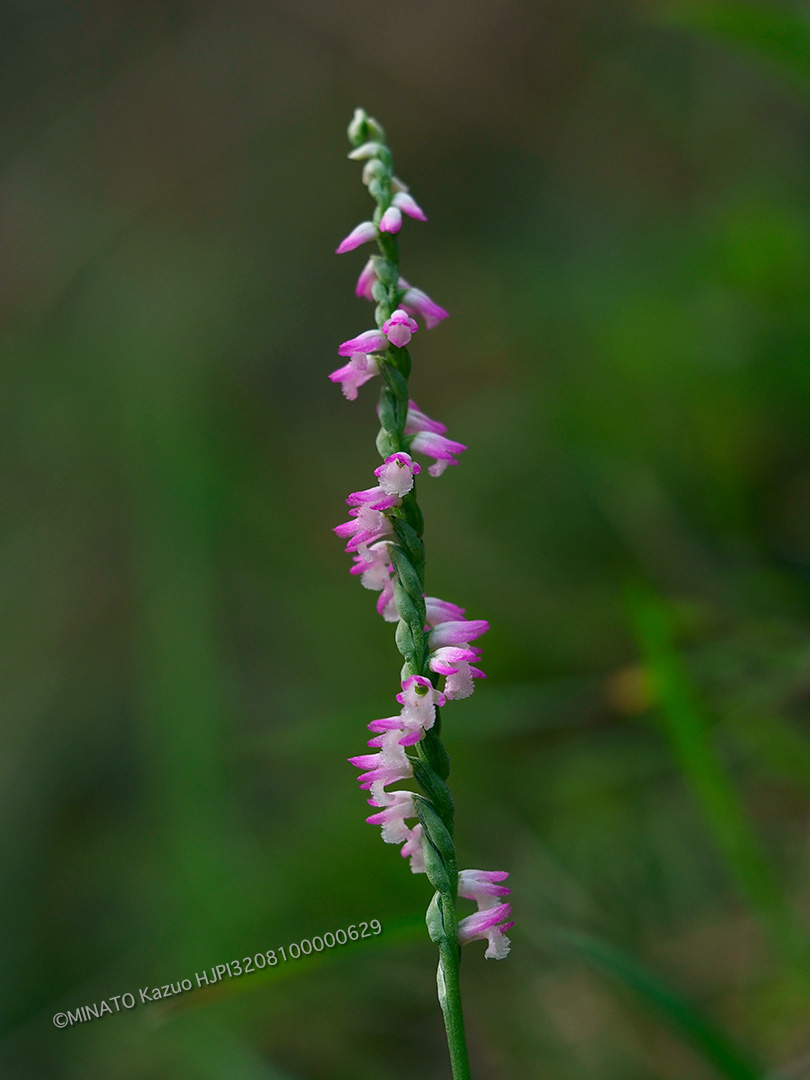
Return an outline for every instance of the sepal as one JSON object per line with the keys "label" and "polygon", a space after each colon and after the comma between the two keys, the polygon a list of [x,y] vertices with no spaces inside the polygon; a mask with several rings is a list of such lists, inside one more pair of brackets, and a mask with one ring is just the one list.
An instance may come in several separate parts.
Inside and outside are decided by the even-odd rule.
{"label": "sepal", "polygon": [[422,840],[427,878],[437,891],[448,896],[455,896],[457,889],[457,873],[453,843],[449,833],[433,807],[426,799],[416,796],[414,800],[423,831]]}
{"label": "sepal", "polygon": [[[427,763],[421,758],[421,743],[416,746],[418,756],[410,759],[413,770],[413,775],[429,800],[430,811],[438,824],[439,831],[434,835],[431,831],[432,825],[423,824],[426,833],[430,836],[444,858],[450,861],[455,872],[455,849],[450,830],[453,826],[454,802],[449,789],[442,779],[434,773]],[[417,799],[416,805],[419,812],[420,804]],[[455,882],[453,896],[457,886]]]}
{"label": "sepal", "polygon": [[426,923],[430,940],[435,944],[439,945],[446,940],[447,935],[444,925],[440,893],[436,892],[431,900],[426,912]]}

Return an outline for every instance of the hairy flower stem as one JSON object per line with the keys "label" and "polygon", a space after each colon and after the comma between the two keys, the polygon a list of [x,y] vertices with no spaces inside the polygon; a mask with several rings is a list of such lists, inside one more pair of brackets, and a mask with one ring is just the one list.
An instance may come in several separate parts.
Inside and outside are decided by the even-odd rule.
{"label": "hairy flower stem", "polygon": [[[441,721],[437,710],[435,724],[414,748],[413,771],[423,794],[417,801],[427,875],[436,892],[426,915],[430,937],[439,948],[438,993],[444,1018],[454,1080],[471,1080],[464,1028],[459,981],[460,952],[456,908],[458,874],[453,836],[453,799],[445,782],[450,772],[449,758],[440,738]],[[429,670],[425,610],[423,522],[414,487],[392,513],[395,542],[391,552],[394,571],[394,594],[400,619],[396,631],[396,644],[405,661],[403,675],[427,676],[435,686],[438,677]],[[381,426],[376,447],[383,458],[408,449],[411,440],[404,434],[409,398],[408,380],[411,368],[409,350],[390,345],[378,361],[383,382],[378,409]],[[395,235],[379,232],[373,291],[376,323],[380,329],[398,307],[405,290],[400,285],[398,242]],[[379,145],[374,156],[383,164],[368,186],[377,206],[372,220],[378,226],[392,199],[392,157],[381,128],[363,122],[349,135],[355,147],[372,140]]]}

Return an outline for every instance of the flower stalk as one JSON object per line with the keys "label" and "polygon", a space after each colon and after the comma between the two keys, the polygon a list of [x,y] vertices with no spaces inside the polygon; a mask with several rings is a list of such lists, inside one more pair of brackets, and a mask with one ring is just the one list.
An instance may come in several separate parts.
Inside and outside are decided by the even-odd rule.
{"label": "flower stalk", "polygon": [[[487,940],[487,958],[503,958],[508,952],[509,905],[498,899],[510,891],[501,884],[508,874],[501,871],[458,870],[454,840],[454,802],[447,784],[451,765],[441,739],[441,706],[473,693],[474,679],[485,677],[477,664],[482,650],[471,643],[489,628],[486,620],[466,619],[465,610],[452,603],[425,595],[425,555],[422,514],[416,497],[416,478],[422,468],[410,455],[415,452],[434,459],[427,472],[437,478],[467,448],[445,436],[446,426],[422,413],[410,397],[411,358],[408,347],[422,320],[431,329],[448,316],[444,309],[400,276],[398,238],[405,217],[426,222],[426,215],[394,173],[392,155],[380,124],[358,108],[348,130],[352,160],[363,161],[363,179],[376,206],[372,217],[356,226],[336,249],[339,255],[375,241],[377,248],[358,277],[356,294],[375,303],[375,327],[341,344],[337,352],[349,362],[329,376],[354,401],[361,386],[379,374],[382,382],[377,409],[381,427],[375,444],[384,463],[375,470],[376,485],[348,496],[350,520],[334,528],[355,560],[352,569],[366,588],[380,592],[377,609],[387,622],[396,622],[395,641],[403,659],[399,714],[370,722],[372,753],[348,759],[361,770],[360,787],[370,792],[369,802],[377,811],[366,820],[381,827],[384,842],[400,843],[414,873],[424,873],[436,891],[426,913],[428,934],[439,950],[437,986],[446,1029],[454,1080],[470,1080],[459,984],[461,945],[475,939]],[[477,901],[479,911],[459,921],[455,907],[459,896]],[[414,778],[421,791],[388,790],[389,785]]]}

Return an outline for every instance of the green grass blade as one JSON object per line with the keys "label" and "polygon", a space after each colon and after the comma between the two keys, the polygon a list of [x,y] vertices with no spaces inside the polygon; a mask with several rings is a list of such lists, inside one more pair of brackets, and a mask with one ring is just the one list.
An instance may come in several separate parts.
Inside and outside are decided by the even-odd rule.
{"label": "green grass blade", "polygon": [[672,620],[668,607],[648,592],[637,590],[630,595],[631,614],[662,725],[686,780],[691,788],[735,882],[765,925],[790,967],[806,971],[807,941],[798,926],[759,842],[741,799],[711,743],[710,730],[690,678],[675,647]]}
{"label": "green grass blade", "polygon": [[791,81],[806,92],[810,94],[810,19],[804,12],[771,5],[747,3],[716,3],[709,0],[671,4],[663,9],[662,18],[666,23],[697,31],[740,49]]}
{"label": "green grass blade", "polygon": [[551,936],[563,949],[573,951],[593,969],[628,989],[645,1005],[657,1014],[673,1030],[684,1037],[719,1074],[733,1080],[762,1080],[764,1073],[744,1051],[734,1045],[727,1035],[684,998],[633,958],[615,946],[594,937],[577,932],[555,929]]}

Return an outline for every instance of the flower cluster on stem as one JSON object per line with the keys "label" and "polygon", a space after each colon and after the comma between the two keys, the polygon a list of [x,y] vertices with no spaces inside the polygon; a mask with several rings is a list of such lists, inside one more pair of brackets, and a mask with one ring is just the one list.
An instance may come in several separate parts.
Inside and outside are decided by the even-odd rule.
{"label": "flower cluster on stem", "polygon": [[[361,770],[358,780],[375,812],[366,821],[380,826],[385,843],[399,844],[414,873],[425,873],[436,891],[427,913],[428,932],[439,949],[438,992],[445,1019],[454,1078],[464,1080],[469,1076],[458,983],[460,945],[475,939],[487,940],[487,958],[503,958],[508,952],[509,905],[500,899],[508,893],[505,871],[458,870],[453,835],[453,800],[446,782],[451,769],[441,738],[441,708],[474,692],[474,679],[486,677],[480,667],[481,648],[474,643],[489,629],[486,620],[467,618],[464,608],[424,593],[425,556],[422,515],[416,497],[416,479],[422,468],[413,455],[430,458],[427,473],[438,478],[467,447],[447,437],[445,425],[423,413],[408,393],[411,362],[408,347],[421,322],[427,329],[437,326],[449,314],[423,291],[410,285],[399,273],[398,235],[405,217],[422,222],[428,219],[405,185],[393,173],[392,156],[380,124],[358,109],[349,127],[350,159],[364,162],[362,178],[376,205],[372,218],[354,227],[336,249],[340,255],[372,242],[378,247],[363,267],[357,282],[356,295],[375,304],[375,326],[338,345],[338,355],[348,361],[329,375],[349,400],[355,400],[362,385],[380,376],[378,450],[383,462],[374,472],[376,484],[348,495],[348,519],[335,528],[353,559],[352,571],[366,588],[379,593],[377,610],[386,622],[396,623],[395,642],[403,658],[397,714],[370,721],[370,752],[348,759]],[[476,901],[479,911],[458,921],[456,910],[457,897]],[[404,781],[414,781],[419,790],[390,788]]]}

